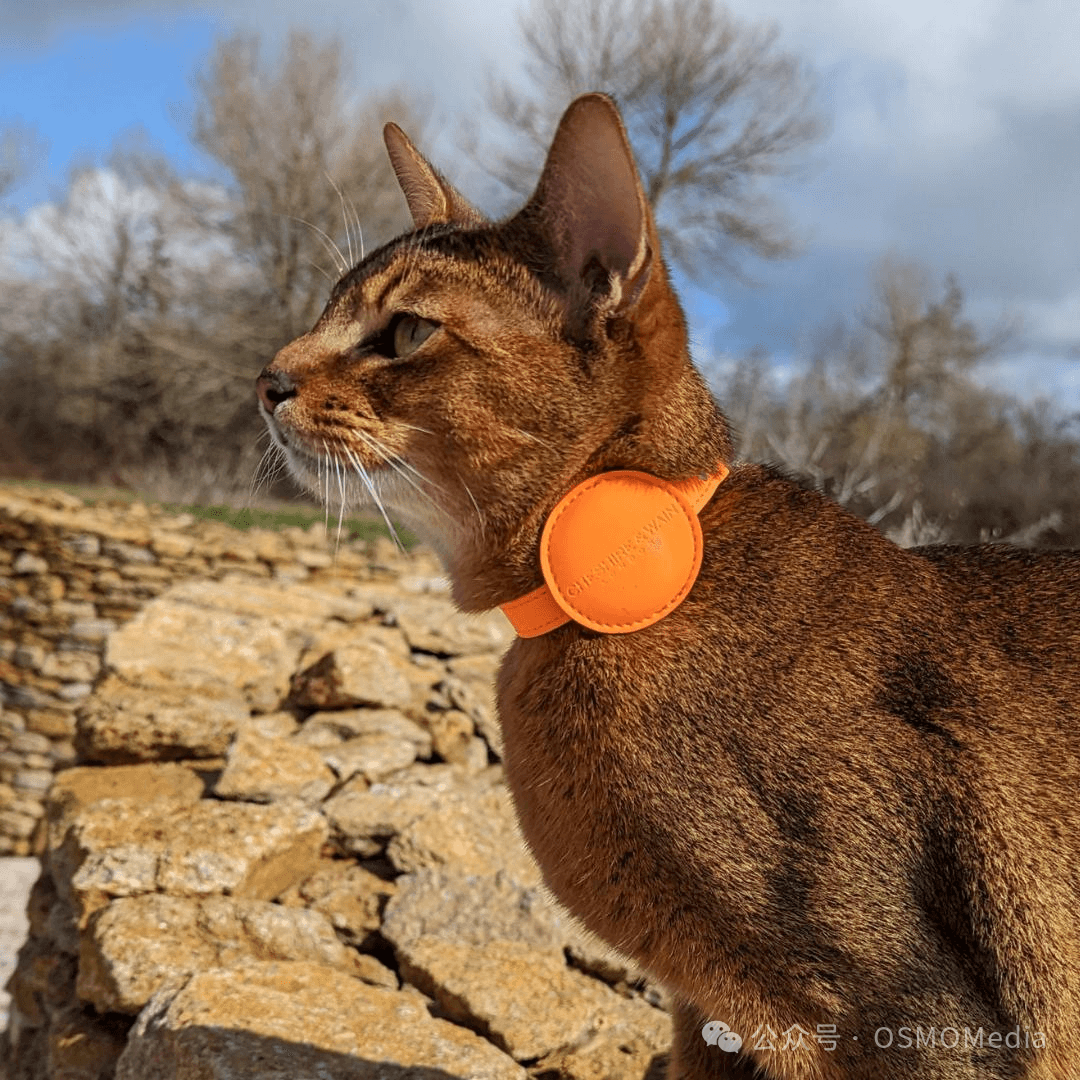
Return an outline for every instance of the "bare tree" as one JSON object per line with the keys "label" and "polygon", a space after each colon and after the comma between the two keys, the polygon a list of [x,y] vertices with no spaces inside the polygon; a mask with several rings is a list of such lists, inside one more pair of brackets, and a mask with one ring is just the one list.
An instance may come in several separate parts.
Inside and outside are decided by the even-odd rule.
{"label": "bare tree", "polygon": [[964,315],[960,284],[951,275],[937,296],[929,273],[918,265],[891,259],[881,261],[874,274],[872,307],[855,330],[840,324],[820,333],[804,368],[782,381],[772,377],[766,356],[752,353],[735,364],[720,395],[742,437],[740,452],[744,457],[771,460],[804,477],[902,543],[925,543],[946,538],[962,541],[1062,542],[1069,533],[1080,537],[1080,505],[1068,494],[1080,480],[1080,447],[1072,426],[977,383],[974,376],[978,363],[996,354],[1008,342],[1008,326],[982,330]]}
{"label": "bare tree", "polygon": [[349,89],[344,74],[340,38],[320,43],[304,32],[292,32],[281,56],[268,63],[261,56],[258,36],[236,35],[220,41],[195,82],[196,102],[192,127],[192,140],[223,167],[229,178],[228,204],[208,207],[207,216],[228,236],[234,253],[253,267],[268,291],[258,319],[285,339],[307,327],[326,297],[326,276],[335,276],[361,257],[363,246],[384,241],[407,224],[407,215],[382,146],[381,131],[386,120],[395,120],[415,133],[423,131],[422,109],[397,91],[375,100],[358,101]]}
{"label": "bare tree", "polygon": [[884,389],[893,397],[899,409],[908,416],[921,408],[925,420],[945,401],[950,386],[965,379],[979,363],[1000,352],[1012,333],[1006,323],[982,333],[962,314],[964,295],[954,274],[946,277],[944,294],[938,302],[931,298],[932,284],[925,268],[915,263],[887,257],[879,262],[875,272],[873,308],[865,316],[866,325],[876,334],[883,353],[881,360]]}
{"label": "bare tree", "polygon": [[419,127],[404,101],[365,102],[350,95],[341,60],[341,46],[294,34],[277,64],[261,62],[255,38],[232,38],[218,44],[200,78],[192,136],[223,167],[217,178],[180,176],[170,162],[135,144],[113,154],[107,165],[73,173],[65,200],[35,214],[34,238],[18,263],[16,278],[0,287],[0,446],[27,447],[20,467],[67,478],[124,480],[140,475],[193,481],[192,495],[249,487],[264,430],[255,408],[252,380],[275,351],[313,322],[337,274],[360,256],[360,231],[371,246],[408,221],[406,209],[380,143],[381,125],[389,117]]}
{"label": "bare tree", "polygon": [[220,256],[206,250],[206,235],[193,227],[182,210],[113,163],[113,167],[80,169],[72,176],[65,200],[40,212],[24,256],[27,276],[4,289],[0,336],[0,420],[35,464],[50,474],[88,480],[105,468],[113,480],[118,469],[158,459],[169,460],[178,473],[201,451],[230,461],[253,440],[257,427],[243,422],[250,407],[250,372],[241,373],[220,345],[221,320],[199,300],[209,279],[221,295],[229,295],[230,275]]}
{"label": "bare tree", "polygon": [[34,130],[20,123],[12,123],[0,130],[0,198],[5,195],[23,181],[44,155],[44,145]]}
{"label": "bare tree", "polygon": [[667,255],[702,282],[714,277],[718,267],[737,273],[740,255],[748,252],[770,259],[793,254],[793,243],[776,210],[762,192],[758,179],[788,171],[797,153],[819,138],[825,126],[814,108],[812,80],[794,56],[778,50],[775,26],[741,24],[716,0],[587,0],[577,5],[558,0],[535,0],[522,24],[528,59],[529,88],[503,82],[491,87],[488,106],[516,145],[507,153],[479,154],[472,136],[473,153],[487,169],[521,196],[530,188],[556,120],[570,97],[589,90],[610,92],[621,106]]}

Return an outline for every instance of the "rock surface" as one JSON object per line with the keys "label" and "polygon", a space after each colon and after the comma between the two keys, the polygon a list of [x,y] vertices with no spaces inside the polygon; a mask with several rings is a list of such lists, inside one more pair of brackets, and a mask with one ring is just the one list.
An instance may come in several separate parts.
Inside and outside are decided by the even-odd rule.
{"label": "rock surface", "polygon": [[296,963],[209,970],[195,975],[177,992],[154,999],[140,1017],[117,1064],[116,1080],[146,1080],[150,1077],[202,1080],[257,1077],[261,1080],[296,1080],[300,1077],[332,1077],[336,1080],[436,1080],[455,1076],[475,1080],[524,1080],[526,1073],[507,1056],[466,1028],[430,1016],[420,995],[398,993],[366,985],[331,969]]}
{"label": "rock surface", "polygon": [[297,1078],[658,1080],[671,1033],[657,988],[582,932],[548,896],[517,829],[504,777],[491,681],[511,633],[502,615],[463,616],[453,608],[430,555],[399,556],[384,544],[330,554],[307,533],[243,534],[176,521],[142,508],[101,514],[62,498],[15,497],[0,492],[0,578],[15,600],[0,730],[8,749],[0,749],[0,836],[41,852],[43,869],[28,905],[29,934],[11,982],[11,1024],[0,1049],[4,1080],[293,1080]]}
{"label": "rock surface", "polygon": [[26,937],[29,928],[26,909],[32,885],[41,872],[37,860],[26,857],[0,858],[0,1030],[6,1029],[10,997],[4,988],[15,967],[16,954]]}

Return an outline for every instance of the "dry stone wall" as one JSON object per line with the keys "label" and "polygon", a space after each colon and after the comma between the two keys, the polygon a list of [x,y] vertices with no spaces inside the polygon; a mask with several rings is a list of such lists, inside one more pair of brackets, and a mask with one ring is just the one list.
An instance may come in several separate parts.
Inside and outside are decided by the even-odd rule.
{"label": "dry stone wall", "polygon": [[[4,730],[44,737],[37,750],[8,749],[7,808],[35,822],[4,835],[40,850],[43,869],[29,905],[30,932],[11,982],[11,1020],[0,1054],[7,1080],[185,1080],[341,1078],[641,1080],[661,1076],[671,1025],[660,990],[577,928],[547,896],[517,830],[502,770],[491,680],[511,632],[500,614],[466,617],[454,610],[430,555],[399,556],[383,545],[331,552],[310,534],[242,534],[144,510],[86,510],[66,498],[18,492],[2,499],[9,588],[16,605],[6,624]],[[24,774],[59,769],[42,803]]]}
{"label": "dry stone wall", "polygon": [[100,674],[107,635],[133,617],[145,603],[182,579],[236,576],[267,581],[390,580],[403,569],[390,542],[328,544],[323,528],[238,531],[219,523],[168,513],[136,503],[91,507],[63,491],[11,485],[0,489],[0,855],[40,854],[42,839],[38,826],[53,771],[74,764],[75,712]]}

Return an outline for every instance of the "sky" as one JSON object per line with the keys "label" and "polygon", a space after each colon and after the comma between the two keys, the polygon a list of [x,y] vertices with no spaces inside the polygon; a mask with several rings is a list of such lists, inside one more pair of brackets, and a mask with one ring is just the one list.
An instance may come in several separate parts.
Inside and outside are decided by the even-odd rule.
{"label": "sky", "polygon": [[[770,188],[799,238],[802,254],[789,262],[748,264],[752,285],[723,281],[712,294],[683,285],[698,357],[764,347],[782,365],[805,350],[815,329],[839,317],[856,320],[869,302],[871,270],[883,255],[920,261],[938,284],[955,272],[965,292],[967,313],[987,328],[1008,320],[1018,327],[1007,355],[987,374],[1014,392],[1048,398],[1071,412],[1080,409],[1080,4],[1073,0],[763,0],[728,0],[731,10],[746,21],[776,20],[781,45],[814,70],[831,131],[795,174]],[[17,121],[35,128],[48,147],[42,166],[15,195],[9,213],[28,215],[61,192],[71,165],[105,160],[111,145],[138,129],[183,167],[201,168],[183,133],[193,74],[217,36],[238,29],[260,31],[271,50],[303,13],[303,28],[345,37],[358,91],[374,91],[396,83],[430,95],[436,110],[431,157],[469,192],[469,177],[456,169],[452,133],[461,115],[478,115],[487,75],[516,76],[523,62],[516,5],[497,0],[350,0],[182,2],[175,0],[0,0],[0,126]]]}

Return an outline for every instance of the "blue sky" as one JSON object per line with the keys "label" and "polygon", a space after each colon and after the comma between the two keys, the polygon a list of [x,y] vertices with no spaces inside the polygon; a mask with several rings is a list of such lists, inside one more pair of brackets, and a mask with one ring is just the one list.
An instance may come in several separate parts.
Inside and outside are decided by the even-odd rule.
{"label": "blue sky", "polygon": [[[775,191],[803,244],[804,255],[790,262],[750,266],[756,288],[724,283],[717,297],[691,289],[685,294],[699,357],[763,346],[781,361],[799,350],[815,326],[837,316],[854,320],[869,300],[869,276],[876,260],[885,254],[922,261],[938,283],[954,271],[965,289],[968,313],[986,325],[1011,317],[1023,328],[995,373],[1011,389],[1052,398],[1068,410],[1080,408],[1080,5],[1070,0],[873,0],[730,0],[736,14],[751,21],[776,19],[782,43],[817,70],[833,129],[801,173]],[[0,3],[0,124],[16,120],[35,127],[49,146],[46,166],[8,202],[17,214],[58,195],[71,164],[104,160],[115,141],[139,129],[182,166],[200,167],[182,131],[192,74],[217,35],[237,29],[260,31],[272,49],[302,12],[304,26],[317,32],[340,32],[349,43],[358,91],[372,91],[396,81],[433,95],[436,110],[434,159],[469,190],[469,178],[456,170],[451,130],[460,115],[477,109],[488,70],[513,76],[521,64],[514,5],[489,0],[311,0],[301,8],[282,0],[224,0],[213,7],[195,0],[39,0],[34,4]]]}
{"label": "blue sky", "polygon": [[13,203],[21,210],[47,198],[62,185],[70,164],[102,160],[119,136],[141,130],[183,167],[195,164],[195,157],[182,129],[183,119],[175,114],[190,97],[191,73],[206,54],[221,26],[206,13],[169,16],[140,16],[94,27],[74,25],[64,29],[45,44],[0,46],[0,124],[17,120],[37,128],[48,142],[46,166],[14,193]]}

